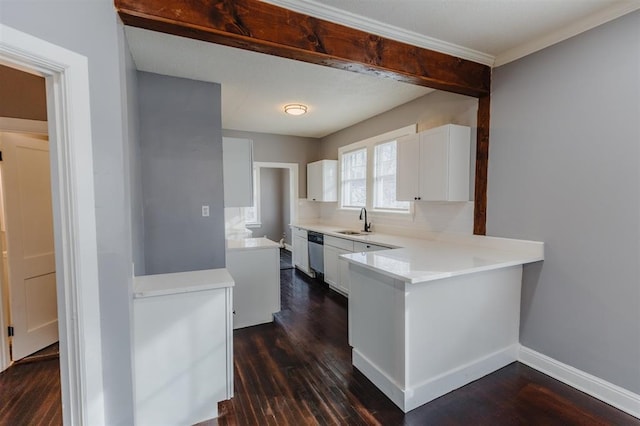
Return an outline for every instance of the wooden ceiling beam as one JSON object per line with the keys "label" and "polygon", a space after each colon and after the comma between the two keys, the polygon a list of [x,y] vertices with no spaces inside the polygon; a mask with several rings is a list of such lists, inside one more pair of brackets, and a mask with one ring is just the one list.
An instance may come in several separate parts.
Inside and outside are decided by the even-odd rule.
{"label": "wooden ceiling beam", "polygon": [[388,39],[362,31],[312,17],[256,0],[215,0],[211,1],[193,0],[115,0],[115,5],[123,22],[127,25],[302,61],[360,73],[389,78],[399,81],[480,98],[490,93],[491,70],[488,66],[449,55]]}

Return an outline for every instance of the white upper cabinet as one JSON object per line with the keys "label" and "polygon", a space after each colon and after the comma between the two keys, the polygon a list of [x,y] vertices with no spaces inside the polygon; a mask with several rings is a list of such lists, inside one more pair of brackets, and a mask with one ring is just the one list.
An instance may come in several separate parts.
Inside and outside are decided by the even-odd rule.
{"label": "white upper cabinet", "polygon": [[450,124],[398,139],[397,152],[397,165],[396,196],[399,201],[469,201],[470,134],[470,127]]}
{"label": "white upper cabinet", "polygon": [[307,199],[311,201],[336,202],[337,200],[337,160],[322,160],[307,164]]}
{"label": "white upper cabinet", "polygon": [[224,190],[224,207],[251,207],[253,204],[253,145],[252,140],[246,139],[223,137],[223,168]]}

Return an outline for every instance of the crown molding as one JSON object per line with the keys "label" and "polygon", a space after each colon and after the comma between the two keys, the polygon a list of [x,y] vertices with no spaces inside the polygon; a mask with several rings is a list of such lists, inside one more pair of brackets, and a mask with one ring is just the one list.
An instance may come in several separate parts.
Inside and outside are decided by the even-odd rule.
{"label": "crown molding", "polygon": [[565,40],[634,11],[640,9],[640,2],[636,1],[616,3],[610,7],[541,37],[506,51],[495,56],[423,35],[351,13],[334,7],[321,4],[314,0],[260,0],[265,2],[297,12],[364,31],[401,42],[465,59],[493,67],[497,67],[511,62]]}
{"label": "crown molding", "polygon": [[617,3],[610,7],[597,13],[575,22],[560,29],[504,52],[496,56],[494,66],[497,67],[511,62],[582,33],[639,9],[640,9],[640,1]]}
{"label": "crown molding", "polygon": [[496,58],[492,55],[433,38],[351,13],[334,7],[321,4],[313,0],[261,0],[261,1],[293,11],[363,31],[401,42],[475,62],[492,67]]}

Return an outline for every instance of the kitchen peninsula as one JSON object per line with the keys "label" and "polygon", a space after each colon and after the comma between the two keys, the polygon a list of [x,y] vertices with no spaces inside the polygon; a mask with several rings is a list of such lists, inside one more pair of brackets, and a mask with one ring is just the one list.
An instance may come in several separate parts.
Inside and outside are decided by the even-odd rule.
{"label": "kitchen peninsula", "polygon": [[339,227],[313,224],[298,227],[367,243],[398,247],[394,249],[344,254],[340,259],[349,262],[349,340],[353,350],[352,363],[400,408],[406,412],[509,364],[517,359],[519,343],[520,299],[523,264],[544,260],[544,243],[470,235],[430,234],[425,240],[380,234],[344,235]]}

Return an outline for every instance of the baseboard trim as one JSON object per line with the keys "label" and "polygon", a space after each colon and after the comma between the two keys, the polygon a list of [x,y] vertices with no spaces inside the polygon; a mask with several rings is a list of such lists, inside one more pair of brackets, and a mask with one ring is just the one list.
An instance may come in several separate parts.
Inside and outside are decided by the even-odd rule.
{"label": "baseboard trim", "polygon": [[596,398],[635,417],[640,419],[640,395],[634,393],[597,377],[556,360],[529,348],[524,346],[520,346],[518,360],[522,363],[587,394]]}
{"label": "baseboard trim", "polygon": [[426,403],[457,389],[494,372],[512,363],[517,360],[519,345],[515,344],[487,355],[481,358],[475,359],[468,363],[459,367],[445,372],[422,383],[418,384],[411,389],[407,389],[407,395],[405,403],[406,412],[414,409]]}
{"label": "baseboard trim", "polygon": [[487,375],[517,360],[519,349],[519,344],[514,344],[505,348],[472,361],[458,368],[447,371],[440,375],[431,378],[410,388],[403,388],[387,375],[354,347],[352,355],[352,363],[405,413],[463,386]]}
{"label": "baseboard trim", "polygon": [[404,412],[408,412],[405,409],[405,390],[391,378],[383,372],[373,363],[356,349],[353,347],[352,354],[352,364],[359,370],[381,391],[395,404]]}

